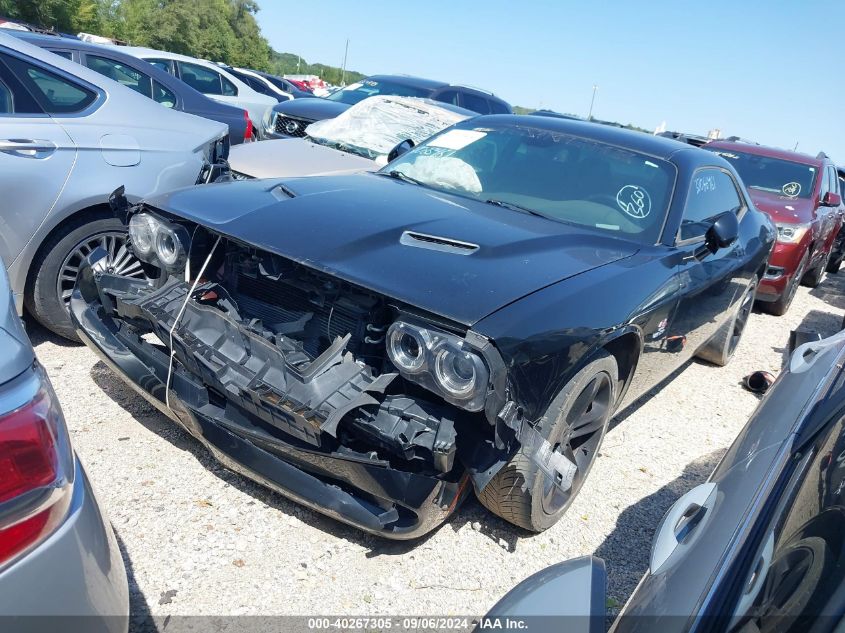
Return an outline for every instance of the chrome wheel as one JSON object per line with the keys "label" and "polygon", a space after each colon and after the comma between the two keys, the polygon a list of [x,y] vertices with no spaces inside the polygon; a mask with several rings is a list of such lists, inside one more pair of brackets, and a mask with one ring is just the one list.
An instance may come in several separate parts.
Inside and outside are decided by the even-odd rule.
{"label": "chrome wheel", "polygon": [[561,422],[567,430],[560,442],[555,445],[554,450],[562,455],[574,465],[575,469],[568,482],[556,481],[544,474],[542,496],[542,507],[547,514],[552,515],[560,511],[576,495],[584,481],[595,458],[611,413],[613,390],[611,379],[604,371],[595,375],[575,400]]}
{"label": "chrome wheel", "polygon": [[141,279],[147,279],[141,263],[128,249],[128,234],[114,230],[95,234],[84,239],[75,246],[64,260],[60,268],[57,283],[57,293],[65,307],[69,308],[70,299],[83,263],[87,256],[97,248],[102,247],[108,254],[106,264],[108,272],[118,275]]}

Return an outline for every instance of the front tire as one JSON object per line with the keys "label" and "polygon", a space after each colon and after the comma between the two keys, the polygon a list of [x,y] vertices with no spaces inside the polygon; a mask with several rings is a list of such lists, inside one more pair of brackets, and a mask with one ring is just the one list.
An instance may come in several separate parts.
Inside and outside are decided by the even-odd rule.
{"label": "front tire", "polygon": [[81,265],[85,257],[100,245],[109,253],[108,266],[114,273],[142,279],[146,276],[140,263],[127,248],[127,234],[125,226],[116,218],[107,216],[104,212],[79,217],[69,222],[42,244],[31,266],[30,278],[24,298],[27,310],[44,326],[59,335],[73,341],[79,341],[71,321],[69,311],[69,300]]}
{"label": "front tire", "polygon": [[806,286],[812,288],[818,287],[821,283],[830,261],[832,254],[829,250],[824,260],[817,267],[806,273],[801,283]]}
{"label": "front tire", "polygon": [[788,310],[794,298],[801,280],[804,275],[809,258],[809,251],[804,253],[795,274],[789,284],[780,298],[774,302],[763,304],[764,309],[775,316],[783,316]]}
{"label": "front tire", "polygon": [[563,490],[520,449],[514,456],[477,495],[481,503],[493,513],[518,526],[534,532],[540,532],[554,525],[564,513],[579,491],[597,456],[617,399],[618,380],[618,367],[614,357],[603,351],[569,381],[555,398],[542,418],[542,436],[556,452],[565,456],[576,467],[567,490]]}
{"label": "front tire", "polygon": [[728,321],[720,327],[715,336],[696,353],[697,357],[719,366],[724,366],[728,364],[733,356],[739,344],[752,311],[758,284],[756,276],[745,290],[734,313]]}

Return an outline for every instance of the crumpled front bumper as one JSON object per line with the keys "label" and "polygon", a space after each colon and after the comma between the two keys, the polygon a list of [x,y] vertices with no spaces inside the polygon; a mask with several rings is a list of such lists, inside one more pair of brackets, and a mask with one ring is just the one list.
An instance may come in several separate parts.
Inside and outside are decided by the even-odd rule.
{"label": "crumpled front bumper", "polygon": [[232,415],[230,409],[197,375],[183,371],[174,372],[168,395],[166,388],[170,357],[165,349],[147,341],[118,317],[101,294],[101,285],[117,279],[96,266],[102,253],[93,252],[82,269],[71,302],[71,315],[79,335],[88,346],[142,396],[204,444],[223,465],[315,510],[368,532],[394,539],[411,539],[424,535],[444,522],[470,490],[469,477],[459,466],[441,477],[399,468],[390,463],[317,450],[294,440],[287,442],[248,421],[248,416]]}

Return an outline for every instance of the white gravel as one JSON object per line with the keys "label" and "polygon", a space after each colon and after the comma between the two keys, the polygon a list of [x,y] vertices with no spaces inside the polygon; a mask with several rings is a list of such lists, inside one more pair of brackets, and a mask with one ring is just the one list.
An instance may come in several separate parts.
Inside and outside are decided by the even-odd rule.
{"label": "white gravel", "polygon": [[112,520],[128,566],[134,624],[149,615],[187,614],[481,615],[514,584],[549,564],[588,553],[608,561],[610,606],[623,604],[646,568],[652,534],[663,513],[681,493],[705,479],[758,403],[757,397],[741,388],[741,378],[757,368],[778,372],[789,331],[802,324],[828,335],[838,330],[845,304],[845,273],[828,277],[819,290],[801,288],[788,315],[778,318],[755,312],[734,361],[724,369],[693,361],[667,387],[616,422],[607,435],[601,455],[581,493],[565,517],[545,534],[529,535],[490,514],[472,498],[437,532],[414,544],[388,542],[327,519],[220,467],[199,444],[130,390],[86,348],[65,343],[31,323],[28,330],[62,402],[74,444]]}

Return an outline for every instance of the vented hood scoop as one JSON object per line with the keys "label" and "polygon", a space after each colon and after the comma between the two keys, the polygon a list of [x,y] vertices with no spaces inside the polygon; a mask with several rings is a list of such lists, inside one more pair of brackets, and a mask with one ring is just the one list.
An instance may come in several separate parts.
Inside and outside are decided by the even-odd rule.
{"label": "vented hood scoop", "polygon": [[461,255],[469,255],[478,250],[479,245],[444,237],[409,231],[404,231],[400,239],[400,243],[406,246],[421,248]]}

